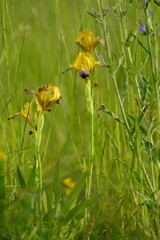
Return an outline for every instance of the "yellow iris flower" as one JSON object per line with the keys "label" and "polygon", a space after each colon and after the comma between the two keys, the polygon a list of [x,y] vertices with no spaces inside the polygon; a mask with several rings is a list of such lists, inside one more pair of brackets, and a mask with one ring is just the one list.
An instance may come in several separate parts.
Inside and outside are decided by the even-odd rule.
{"label": "yellow iris flower", "polygon": [[8,120],[13,119],[19,116],[21,116],[26,119],[29,124],[31,125],[31,119],[29,115],[30,108],[31,106],[31,102],[28,102],[24,104],[24,108],[21,110],[22,111],[17,113],[12,117],[8,118]]}
{"label": "yellow iris flower", "polygon": [[95,48],[97,45],[101,40],[99,37],[95,37],[92,31],[88,30],[85,30],[78,35],[78,39],[76,42],[79,46],[85,50],[85,52],[79,52],[79,54],[77,56],[75,61],[72,66],[67,69],[63,72],[61,73],[63,74],[68,71],[74,68],[79,72],[79,76],[83,78],[83,79],[88,78],[91,74],[95,66],[99,65],[105,67],[109,67],[108,65],[102,64],[97,61],[93,58],[92,53]]}
{"label": "yellow iris flower", "polygon": [[[25,92],[29,95],[34,95],[34,97],[31,101],[24,104],[24,108],[21,110],[22,111],[17,113],[12,117],[8,118],[8,120],[16,118],[17,116],[21,116],[26,119],[29,124],[33,127],[32,124],[33,124],[32,121],[34,122],[35,119],[36,126],[34,127],[37,127],[37,121],[39,114],[40,110],[49,111],[51,110],[47,108],[49,107],[54,103],[59,103],[59,101],[61,97],[60,92],[58,87],[54,86],[51,84],[44,84],[43,86],[36,91],[31,91],[27,89],[25,89]],[[36,105],[36,110],[34,107],[34,102]],[[34,117],[34,121],[31,117],[32,116]],[[31,111],[31,114],[30,113]]]}
{"label": "yellow iris flower", "polygon": [[61,103],[59,102],[61,97],[60,91],[58,87],[54,86],[51,84],[44,84],[43,86],[36,91],[34,91],[34,93],[36,96],[38,100],[39,104],[43,110],[48,111],[48,109],[47,108],[51,106],[54,103]]}
{"label": "yellow iris flower", "polygon": [[76,42],[77,44],[87,52],[92,53],[95,48],[100,41],[101,39],[99,37],[95,37],[92,31],[88,30],[86,30],[82,32],[78,35],[78,38]]}
{"label": "yellow iris flower", "polygon": [[79,71],[82,70],[88,70],[91,74],[93,70],[96,65],[99,65],[99,62],[95,60],[91,54],[87,52],[84,53],[80,52],[78,53],[80,54],[78,54],[76,59],[73,65],[71,66],[74,68]]}
{"label": "yellow iris flower", "polygon": [[93,70],[97,65],[101,66],[108,67],[108,65],[103,65],[99,63],[101,62],[96,61],[93,57],[91,53],[87,52],[79,52],[79,54],[77,56],[75,61],[72,66],[63,72],[61,73],[63,74],[68,71],[74,68],[79,72],[79,76],[83,78],[84,79],[90,76]]}
{"label": "yellow iris flower", "polygon": [[23,110],[20,110],[22,111],[18,114],[21,116],[26,119],[27,119],[28,122],[31,126],[31,120],[29,114],[31,103],[32,102],[28,102],[24,104],[24,106]]}
{"label": "yellow iris flower", "polygon": [[79,75],[83,78],[89,77],[95,67],[95,66],[100,65],[100,63],[94,59],[92,55],[90,53],[86,52],[85,53],[79,52],[79,54],[78,54],[76,59],[72,66],[72,68],[75,68],[78,72],[79,70]]}

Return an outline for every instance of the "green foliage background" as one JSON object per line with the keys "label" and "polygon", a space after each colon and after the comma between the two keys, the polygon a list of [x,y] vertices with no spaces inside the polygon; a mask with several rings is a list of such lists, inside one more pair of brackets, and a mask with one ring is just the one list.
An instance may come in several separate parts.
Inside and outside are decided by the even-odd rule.
{"label": "green foliage background", "polygon": [[[7,155],[7,160],[2,158],[0,163],[1,189],[1,239],[114,239],[159,239],[159,205],[160,201],[159,188],[159,158],[160,154],[159,137],[160,104],[159,99],[159,63],[160,59],[159,40],[160,9],[158,1],[148,1],[148,5],[144,6],[143,1],[123,0],[119,1],[83,0],[29,0],[1,0],[0,5],[0,101],[0,151]],[[30,96],[25,95],[24,88],[35,90],[45,83],[51,83],[59,86],[62,94],[61,105],[54,105],[51,112],[45,114],[45,121],[42,133],[41,154],[43,173],[43,184],[45,195],[43,202],[43,212],[37,212],[37,188],[38,176],[34,174],[34,167],[35,159],[33,149],[32,136],[28,135],[30,128],[22,117],[8,122],[7,119],[23,108],[24,103],[30,100]],[[86,192],[88,182],[83,174],[89,170],[89,162],[91,143],[91,127],[90,116],[86,109],[85,88],[86,82],[78,76],[76,70],[72,70],[62,75],[63,71],[72,65],[80,49],[75,43],[79,32],[87,29],[93,31],[96,36],[100,36],[107,44],[105,48],[99,44],[94,54],[97,60],[99,55],[101,60],[110,65],[110,69],[97,66],[91,77],[92,87],[96,81],[100,86],[93,88],[94,102],[94,160],[91,192],[88,200]],[[76,182],[81,181],[70,200],[67,200],[62,182],[66,177],[70,177]],[[64,217],[61,211],[66,201],[69,201],[68,211],[72,210],[64,221],[60,220]],[[24,189],[23,181],[29,184],[29,176],[34,183],[31,189]],[[146,34],[139,30],[140,24],[146,24]],[[86,230],[92,220],[93,226]],[[77,209],[72,209],[87,200]],[[149,10],[153,10],[153,15],[149,15]],[[61,190],[62,194],[55,199]]]}

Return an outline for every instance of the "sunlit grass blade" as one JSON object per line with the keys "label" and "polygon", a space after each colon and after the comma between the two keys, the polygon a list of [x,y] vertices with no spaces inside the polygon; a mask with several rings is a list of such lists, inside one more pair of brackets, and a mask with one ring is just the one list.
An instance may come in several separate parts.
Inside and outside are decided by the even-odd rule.
{"label": "sunlit grass blade", "polygon": [[59,176],[59,168],[57,167],[55,167],[53,171],[53,188],[54,198],[55,208],[57,208],[58,204],[61,199],[61,184]]}
{"label": "sunlit grass blade", "polygon": [[137,41],[138,43],[144,51],[148,54],[150,54],[150,53],[141,41],[138,39]]}
{"label": "sunlit grass blade", "polygon": [[0,159],[0,227],[1,225],[1,228],[4,223],[4,219],[5,203],[6,194],[5,191],[5,179],[3,169],[3,164]]}
{"label": "sunlit grass blade", "polygon": [[25,187],[26,186],[24,178],[19,167],[17,169],[17,174],[19,182],[21,187]]}
{"label": "sunlit grass blade", "polygon": [[117,121],[122,124],[125,125],[125,124],[116,114],[109,110],[104,107],[106,106],[99,106],[99,110],[101,110],[106,113],[112,117]]}
{"label": "sunlit grass blade", "polygon": [[78,196],[84,185],[86,180],[86,178],[88,174],[86,171],[81,177],[71,192],[68,197],[66,201],[63,206],[62,211],[64,215],[72,208],[76,201]]}
{"label": "sunlit grass blade", "polygon": [[36,162],[33,166],[33,167],[28,178],[27,184],[27,188],[30,190],[33,190],[35,184],[36,172]]}
{"label": "sunlit grass blade", "polygon": [[92,197],[91,198],[84,201],[79,204],[69,211],[64,219],[64,224],[65,224],[71,220],[75,218],[79,215],[84,212],[86,208],[87,208],[97,201],[98,200],[99,200],[102,195],[103,194],[99,194],[99,195]]}

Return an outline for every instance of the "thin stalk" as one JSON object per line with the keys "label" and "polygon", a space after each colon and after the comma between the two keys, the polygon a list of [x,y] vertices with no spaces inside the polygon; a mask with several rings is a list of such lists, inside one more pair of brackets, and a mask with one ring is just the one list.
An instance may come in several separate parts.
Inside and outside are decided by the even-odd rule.
{"label": "thin stalk", "polygon": [[[91,128],[91,132],[89,142],[90,140],[89,162],[88,160],[89,178],[86,184],[86,198],[89,198],[91,194],[92,182],[93,173],[94,159],[94,120],[93,103],[93,93],[91,85],[91,83],[90,79],[87,79],[85,90],[86,101],[87,109],[89,113]],[[85,214],[85,220],[87,224],[89,217],[89,213],[88,209],[86,209]],[[91,238],[89,237],[86,239],[88,240]]]}
{"label": "thin stalk", "polygon": [[40,212],[42,212],[42,181],[43,183],[42,176],[42,167],[40,154],[38,148],[37,151],[38,149],[37,156],[38,164],[39,178],[39,197],[40,199],[39,200]]}
{"label": "thin stalk", "polygon": [[[130,68],[134,78],[136,86],[139,99],[141,99],[141,96],[140,91],[138,85],[137,74],[135,68],[134,70],[134,66],[132,56],[131,49],[130,47],[126,47],[123,45],[122,44],[123,50],[123,51],[125,54],[126,66],[128,67],[129,64],[129,68]],[[121,18],[120,30],[122,41],[123,41],[127,39],[127,34],[126,30],[128,29],[127,26],[127,24],[124,18],[126,17],[124,16],[122,17]],[[120,12],[122,11],[121,6],[119,8]],[[130,62],[130,64],[127,63]],[[124,40],[123,38],[124,35]],[[129,58],[129,62],[128,60]]]}
{"label": "thin stalk", "polygon": [[42,211],[42,186],[43,180],[42,171],[42,167],[40,151],[41,139],[41,135],[44,123],[44,112],[41,112],[39,116],[38,117],[37,130],[35,130],[35,146],[37,165],[39,177],[39,208],[41,214]]}
{"label": "thin stalk", "polygon": [[[126,30],[127,28],[126,21],[124,21],[124,17],[125,16],[121,17],[121,23],[123,24],[120,24],[120,30],[122,31],[121,35],[124,36],[125,39],[127,39],[127,34]],[[132,59],[132,55],[129,47],[127,47],[126,50],[127,54],[125,55],[128,55],[128,59],[130,60],[131,67],[132,66],[133,60]],[[122,11],[121,6],[119,6],[120,12]],[[127,59],[126,57],[126,60],[128,63]]]}
{"label": "thin stalk", "polygon": [[[152,52],[150,43],[151,41],[150,40],[150,36],[148,32],[147,33],[146,35],[147,39],[147,43],[148,47],[149,55],[150,62],[152,75],[153,80],[153,84],[155,88],[156,79],[154,69],[153,63],[152,58],[153,60],[152,56]],[[146,9],[145,11],[145,19],[147,28],[148,28],[147,15]]]}
{"label": "thin stalk", "polygon": [[118,99],[122,114],[124,120],[127,130],[129,136],[130,136],[131,130],[126,116],[124,108],[120,95],[117,84],[115,74],[113,73],[112,75],[113,85]]}
{"label": "thin stalk", "polygon": [[5,52],[6,62],[7,69],[8,79],[8,84],[9,92],[11,92],[10,81],[10,73],[9,64],[8,49],[7,38],[6,33],[6,29],[5,14],[5,0],[2,0],[2,22],[3,38]]}
{"label": "thin stalk", "polygon": [[[123,118],[127,128],[128,133],[130,133],[131,130],[125,113],[122,101],[120,95],[117,84],[115,75],[114,71],[112,67],[113,65],[111,55],[110,48],[108,43],[108,39],[107,38],[108,34],[106,30],[107,29],[106,26],[106,22],[104,18],[103,19],[102,27],[104,39],[105,40],[105,44],[107,47],[107,56],[109,60],[111,76],[112,76],[113,83],[116,94],[118,99],[122,114]],[[103,7],[102,2],[101,0],[98,0],[101,11],[103,11]]]}

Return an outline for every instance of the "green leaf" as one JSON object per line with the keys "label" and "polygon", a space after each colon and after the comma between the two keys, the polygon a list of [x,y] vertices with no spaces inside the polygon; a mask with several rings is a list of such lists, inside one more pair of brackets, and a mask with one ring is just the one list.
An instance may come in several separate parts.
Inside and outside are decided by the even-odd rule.
{"label": "green leaf", "polygon": [[157,146],[154,146],[151,142],[143,140],[144,148],[145,151],[148,156],[149,156],[150,160],[154,161],[155,162],[157,160],[159,160],[160,152],[160,150],[155,147]]}
{"label": "green leaf", "polygon": [[109,14],[110,10],[107,8],[102,8],[102,14],[104,18],[107,14]]}
{"label": "green leaf", "polygon": [[2,169],[1,160],[0,163],[0,222],[1,230],[3,225],[4,226],[5,209],[6,207],[6,200],[5,185],[5,179],[4,174],[3,176],[1,171]]}
{"label": "green leaf", "polygon": [[20,169],[18,166],[17,171],[18,179],[21,186],[22,187],[26,186],[25,185],[25,182]]}
{"label": "green leaf", "polygon": [[[109,66],[108,65],[105,61],[102,55],[97,51],[96,50],[96,55],[100,63],[101,64],[105,66]],[[106,48],[105,43],[101,43],[103,42],[100,43],[104,45],[102,46]]]}
{"label": "green leaf", "polygon": [[136,118],[135,117],[129,114],[127,114],[129,121],[129,123],[131,119],[134,124],[136,120]]}
{"label": "green leaf", "polygon": [[138,88],[140,89],[141,97],[142,97],[142,101],[144,101],[146,99],[147,95],[147,93],[152,94],[153,90],[151,85],[149,83],[147,79],[142,75],[140,76],[140,80],[138,84]]}
{"label": "green leaf", "polygon": [[141,180],[140,176],[137,171],[136,172],[133,168],[129,167],[128,163],[125,162],[117,158],[116,160],[117,160],[126,167],[129,172],[130,170],[131,175],[132,173],[136,179],[140,184]]}
{"label": "green leaf", "polygon": [[36,171],[36,165],[35,163],[31,171],[27,182],[27,186],[30,190],[33,189],[35,183]]}
{"label": "green leaf", "polygon": [[121,4],[122,0],[119,0],[118,2],[117,0],[113,6],[113,10],[111,11],[115,11],[119,6]]}
{"label": "green leaf", "polygon": [[126,47],[130,47],[131,43],[136,37],[132,32],[131,30],[128,34],[128,35],[125,42],[124,43]]}
{"label": "green leaf", "polygon": [[123,87],[123,90],[120,95],[121,97],[122,103],[126,97],[128,91],[128,87],[126,82]]}
{"label": "green leaf", "polygon": [[144,201],[149,202],[153,202],[153,201],[150,197],[146,195],[141,193],[142,192],[137,191],[136,192]]}
{"label": "green leaf", "polygon": [[118,59],[118,64],[116,68],[113,73],[116,74],[116,73],[119,69],[122,64],[124,56],[123,58],[123,56]]}
{"label": "green leaf", "polygon": [[159,6],[160,6],[160,1],[154,0],[154,3]]}
{"label": "green leaf", "polygon": [[5,193],[5,179],[3,165],[3,163],[0,159],[0,223],[1,225],[1,220],[4,221],[4,217],[5,201],[5,196],[6,198]]}
{"label": "green leaf", "polygon": [[107,109],[103,106],[100,106],[99,110],[101,110],[106,113],[113,117],[115,120],[124,125],[126,124],[116,115],[116,114],[111,111]]}
{"label": "green leaf", "polygon": [[59,177],[59,167],[55,167],[53,171],[53,187],[55,202],[55,207],[56,209],[61,198],[61,183]]}
{"label": "green leaf", "polygon": [[55,165],[55,169],[57,166],[59,169],[59,163],[60,159],[62,159],[64,155],[65,155],[71,144],[72,139],[70,135],[70,133],[67,137],[62,149],[60,152],[60,153],[57,158]]}
{"label": "green leaf", "polygon": [[94,132],[96,133],[99,128],[102,121],[102,117],[98,117],[94,123]]}
{"label": "green leaf", "polygon": [[79,194],[82,189],[83,186],[85,182],[86,178],[88,174],[86,171],[81,177],[78,182],[72,190],[67,199],[62,209],[62,212],[65,214],[70,210],[76,201]]}
{"label": "green leaf", "polygon": [[147,54],[151,54],[150,53],[139,39],[137,39],[137,41],[138,43]]}
{"label": "green leaf", "polygon": [[95,18],[100,17],[98,16],[94,13],[92,13],[88,11],[87,12],[88,14]]}
{"label": "green leaf", "polygon": [[[87,11],[87,13],[91,16],[95,18],[95,21],[99,22],[101,25],[103,22],[101,18],[101,14],[94,9],[93,8],[92,12]],[[103,13],[102,12],[102,14],[103,14]]]}
{"label": "green leaf", "polygon": [[140,124],[139,128],[142,133],[146,136],[148,133],[146,129],[141,125]]}
{"label": "green leaf", "polygon": [[89,199],[84,201],[69,211],[67,215],[64,219],[64,224],[65,224],[79,215],[83,212],[84,212],[84,210],[92,204],[96,202],[102,195],[103,194],[99,194],[99,195],[93,197]]}

